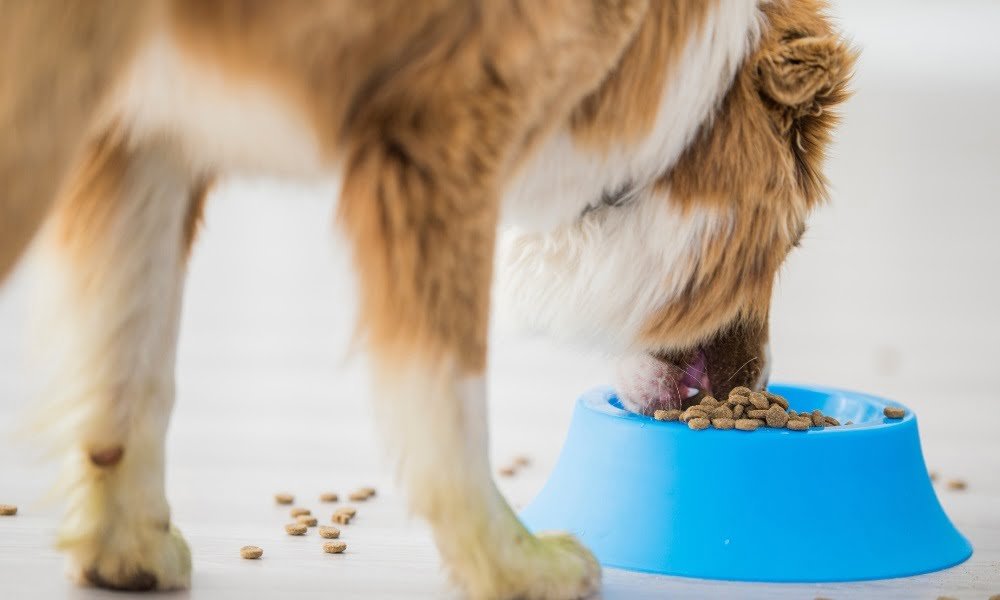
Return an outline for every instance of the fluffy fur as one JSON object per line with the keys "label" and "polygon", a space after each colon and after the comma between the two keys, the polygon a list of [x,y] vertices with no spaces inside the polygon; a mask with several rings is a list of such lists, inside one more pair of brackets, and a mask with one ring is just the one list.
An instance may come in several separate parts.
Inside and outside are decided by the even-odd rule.
{"label": "fluffy fur", "polygon": [[60,539],[80,577],[99,586],[134,589],[183,587],[188,582],[189,558],[165,502],[163,442],[173,398],[173,366],[184,265],[210,183],[218,171],[246,170],[301,177],[336,174],[343,180],[337,219],[353,243],[361,296],[360,331],[372,354],[379,420],[415,512],[430,522],[451,577],[475,598],[578,598],[596,590],[600,568],[586,549],[567,536],[535,537],[524,529],[491,480],[486,450],[485,369],[494,244],[500,215],[517,227],[504,244],[501,291],[530,326],[602,348],[622,359],[628,379],[618,389],[627,405],[643,413],[677,399],[683,383],[722,393],[730,386],[766,383],[766,311],[774,274],[804,226],[805,216],[825,191],[820,165],[853,58],[813,0],[675,0],[403,1],[360,3],[306,0],[284,2],[173,0],[127,3],[0,2],[0,125],[9,135],[0,140],[0,277],[7,273],[47,214],[53,214],[41,244],[49,271],[51,324],[68,343],[57,365],[46,421],[58,432],[70,461],[68,511]]}

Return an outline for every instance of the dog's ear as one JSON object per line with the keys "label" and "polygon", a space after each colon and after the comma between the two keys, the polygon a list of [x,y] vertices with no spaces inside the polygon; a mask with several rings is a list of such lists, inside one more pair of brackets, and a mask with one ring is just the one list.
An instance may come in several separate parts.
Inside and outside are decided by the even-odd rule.
{"label": "dog's ear", "polygon": [[757,62],[757,73],[761,92],[778,104],[793,107],[811,104],[816,97],[832,91],[849,78],[855,59],[856,52],[838,37],[837,36],[807,37],[781,41],[777,46],[762,53]]}

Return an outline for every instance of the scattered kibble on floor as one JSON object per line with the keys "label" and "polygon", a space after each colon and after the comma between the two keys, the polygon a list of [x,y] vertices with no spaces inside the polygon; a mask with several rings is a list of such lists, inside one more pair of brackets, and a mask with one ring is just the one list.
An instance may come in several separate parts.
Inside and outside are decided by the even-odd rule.
{"label": "scattered kibble on floor", "polygon": [[300,515],[296,518],[297,522],[307,526],[308,527],[312,527],[317,525],[318,521],[316,517],[309,515]]}
{"label": "scattered kibble on floor", "polygon": [[678,421],[686,423],[691,430],[704,430],[710,428],[725,430],[753,431],[762,427],[803,431],[815,427],[819,428],[840,426],[840,422],[835,418],[825,415],[818,409],[808,413],[800,413],[789,409],[789,404],[785,398],[770,392],[752,392],[748,388],[741,386],[732,390],[727,400],[722,402],[709,395],[702,398],[699,403],[682,411],[677,409],[659,410],[654,411],[653,418],[659,421]]}
{"label": "scattered kibble on floor", "polygon": [[959,479],[952,479],[947,482],[947,488],[951,490],[961,491],[967,489],[967,484],[965,480]]}
{"label": "scattered kibble on floor", "polygon": [[330,539],[338,538],[340,535],[340,529],[332,526],[319,526],[318,531],[320,537]]}
{"label": "scattered kibble on floor", "polygon": [[16,515],[17,511],[17,506],[9,504],[0,504],[0,516],[11,516]]}
{"label": "scattered kibble on floor", "polygon": [[255,546],[250,545],[241,547],[240,552],[241,557],[245,559],[259,559],[263,554],[262,548]]}
{"label": "scattered kibble on floor", "polygon": [[290,523],[285,525],[285,531],[290,535],[295,536],[299,536],[304,535],[307,531],[307,525],[300,523]]}
{"label": "scattered kibble on floor", "polygon": [[290,510],[290,516],[294,518],[303,515],[310,515],[311,511],[308,509],[300,507],[295,507]]}
{"label": "scattered kibble on floor", "polygon": [[287,493],[275,493],[275,499],[276,503],[284,505],[292,504],[294,501],[294,495]]}
{"label": "scattered kibble on floor", "polygon": [[334,512],[332,516],[332,521],[336,523],[344,525],[349,524],[356,514],[356,509],[349,507],[344,507]]}
{"label": "scattered kibble on floor", "polygon": [[891,419],[901,419],[905,416],[906,412],[904,408],[898,407],[885,407],[883,411],[884,416]]}
{"label": "scattered kibble on floor", "polygon": [[362,487],[352,492],[348,495],[348,499],[355,502],[360,501],[366,501],[370,498],[375,495],[375,489],[371,487]]}
{"label": "scattered kibble on floor", "polygon": [[348,545],[344,542],[339,540],[328,542],[324,542],[323,547],[324,552],[332,554],[338,554],[344,552]]}
{"label": "scattered kibble on floor", "polygon": [[325,492],[320,494],[319,499],[322,502],[338,502],[339,498],[338,494],[333,492]]}

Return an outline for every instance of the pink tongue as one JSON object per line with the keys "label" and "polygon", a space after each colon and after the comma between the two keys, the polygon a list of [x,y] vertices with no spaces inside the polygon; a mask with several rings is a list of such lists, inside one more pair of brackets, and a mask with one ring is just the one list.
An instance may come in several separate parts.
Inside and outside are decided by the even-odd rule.
{"label": "pink tongue", "polygon": [[701,351],[696,351],[682,366],[670,363],[648,354],[635,355],[623,359],[617,364],[616,385],[617,395],[625,408],[636,413],[650,415],[656,410],[661,409],[681,408],[682,403],[691,393],[691,388],[699,390],[708,390],[708,379],[705,370],[705,359]]}

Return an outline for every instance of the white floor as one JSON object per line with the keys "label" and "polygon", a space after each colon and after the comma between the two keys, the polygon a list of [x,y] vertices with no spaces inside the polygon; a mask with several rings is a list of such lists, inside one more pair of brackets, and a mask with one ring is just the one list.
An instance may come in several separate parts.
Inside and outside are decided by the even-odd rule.
{"label": "white floor", "polygon": [[[703,597],[811,598],[815,597],[984,598],[1000,592],[1000,397],[997,387],[1000,331],[1000,237],[996,233],[1000,211],[1000,38],[993,30],[1000,19],[1000,5],[984,2],[851,2],[842,2],[838,14],[866,52],[830,167],[835,199],[816,216],[802,248],[790,260],[778,286],[773,309],[775,378],[859,389],[900,399],[919,412],[926,462],[943,476],[968,480],[964,493],[938,489],[943,505],[977,549],[970,562],[942,573],[874,583],[827,585],[773,585],[722,583],[606,571],[604,593],[606,598]],[[366,399],[364,367],[348,350],[353,298],[345,253],[329,240],[333,187],[298,187],[266,181],[230,181],[218,191],[208,211],[207,226],[191,266],[179,360],[179,400],[169,440],[168,488],[175,519],[192,545],[195,558],[194,588],[177,597],[214,598],[274,597],[291,592],[303,597],[377,598],[436,597],[451,595],[424,525],[409,520],[378,453]],[[0,502],[20,505],[19,516],[0,519],[0,598],[100,598],[112,594],[72,588],[61,576],[61,557],[50,547],[59,505],[41,501],[54,471],[11,433],[29,400],[30,379],[22,370],[23,322],[32,309],[26,292],[30,266],[0,292]],[[491,376],[493,449],[497,463],[524,452],[536,460],[521,476],[501,482],[513,503],[526,504],[539,489],[558,454],[576,393],[607,378],[604,360],[537,340],[515,340],[501,333],[495,339]],[[343,556],[322,555],[317,537],[291,538],[282,533],[283,511],[273,506],[271,493],[288,488],[317,511],[316,493],[328,489],[342,491],[371,482],[380,492],[343,532],[349,551]],[[264,546],[265,560],[253,562],[237,558],[243,544]]]}

